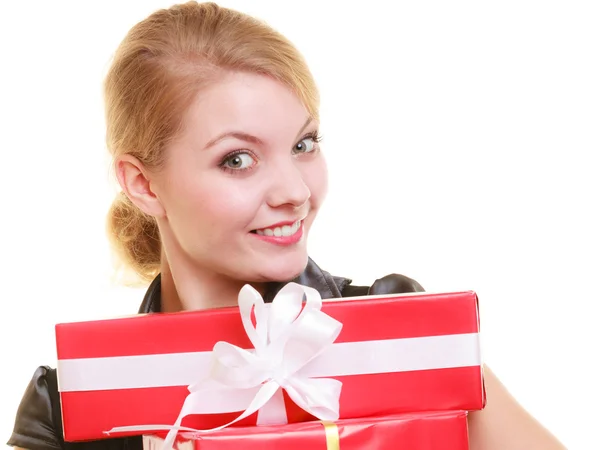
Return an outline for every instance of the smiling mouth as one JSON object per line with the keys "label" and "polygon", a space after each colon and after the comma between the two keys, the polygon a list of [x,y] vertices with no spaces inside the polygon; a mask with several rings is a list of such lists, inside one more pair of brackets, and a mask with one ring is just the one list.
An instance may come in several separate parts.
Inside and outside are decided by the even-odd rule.
{"label": "smiling mouth", "polygon": [[302,224],[302,220],[298,220],[292,224],[269,228],[265,228],[251,231],[261,236],[276,237],[287,237],[292,236],[298,231]]}

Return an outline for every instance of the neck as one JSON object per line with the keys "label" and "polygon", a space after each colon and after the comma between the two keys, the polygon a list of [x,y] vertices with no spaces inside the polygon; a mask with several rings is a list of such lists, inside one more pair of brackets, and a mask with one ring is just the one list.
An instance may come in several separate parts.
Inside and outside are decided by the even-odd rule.
{"label": "neck", "polygon": [[[235,280],[196,266],[187,261],[173,261],[177,258],[168,259],[163,249],[161,260],[161,311],[166,312],[175,312],[185,310],[198,310],[219,308],[237,305],[239,291],[247,283],[240,280]],[[265,286],[249,283],[262,294]]]}

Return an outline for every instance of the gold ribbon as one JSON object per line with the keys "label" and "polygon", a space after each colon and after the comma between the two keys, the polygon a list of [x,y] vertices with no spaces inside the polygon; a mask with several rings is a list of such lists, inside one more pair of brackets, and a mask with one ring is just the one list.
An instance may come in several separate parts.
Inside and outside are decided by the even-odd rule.
{"label": "gold ribbon", "polygon": [[327,450],[340,450],[340,441],[338,427],[335,423],[327,421],[321,421],[325,429],[326,445]]}

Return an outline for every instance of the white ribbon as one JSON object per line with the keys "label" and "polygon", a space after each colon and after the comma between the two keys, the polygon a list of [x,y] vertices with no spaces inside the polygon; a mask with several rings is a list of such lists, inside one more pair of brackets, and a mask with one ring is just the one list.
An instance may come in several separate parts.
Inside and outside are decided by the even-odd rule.
{"label": "white ribbon", "polygon": [[[317,290],[294,283],[289,283],[281,289],[270,306],[265,304],[260,294],[248,284],[243,287],[238,295],[238,303],[244,328],[255,350],[246,350],[226,342],[217,342],[213,348],[211,369],[208,378],[188,387],[189,393],[174,425],[144,425],[112,428],[107,434],[118,432],[170,430],[162,448],[171,449],[179,430],[199,433],[216,431],[229,426],[259,411],[259,423],[279,424],[288,422],[281,399],[276,396],[284,388],[291,399],[303,409],[320,420],[332,421],[339,419],[339,401],[342,383],[332,378],[312,378],[301,373],[302,369],[336,340],[342,328],[342,324],[321,311],[322,301]],[[248,396],[249,393],[254,394],[245,410],[236,419],[222,426],[208,430],[197,430],[181,426],[182,420],[190,414],[202,414],[219,409],[219,403],[235,397]],[[253,312],[256,325],[251,321]],[[303,296],[306,300],[303,308]]]}

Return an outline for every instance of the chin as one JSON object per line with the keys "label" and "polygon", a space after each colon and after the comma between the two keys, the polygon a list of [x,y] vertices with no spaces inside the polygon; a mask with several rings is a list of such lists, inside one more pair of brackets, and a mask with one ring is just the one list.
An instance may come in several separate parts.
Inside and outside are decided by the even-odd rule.
{"label": "chin", "polygon": [[301,256],[285,258],[283,261],[275,260],[268,261],[263,264],[257,265],[258,279],[255,281],[266,282],[286,282],[294,279],[304,271],[308,263],[308,258],[307,253]]}

